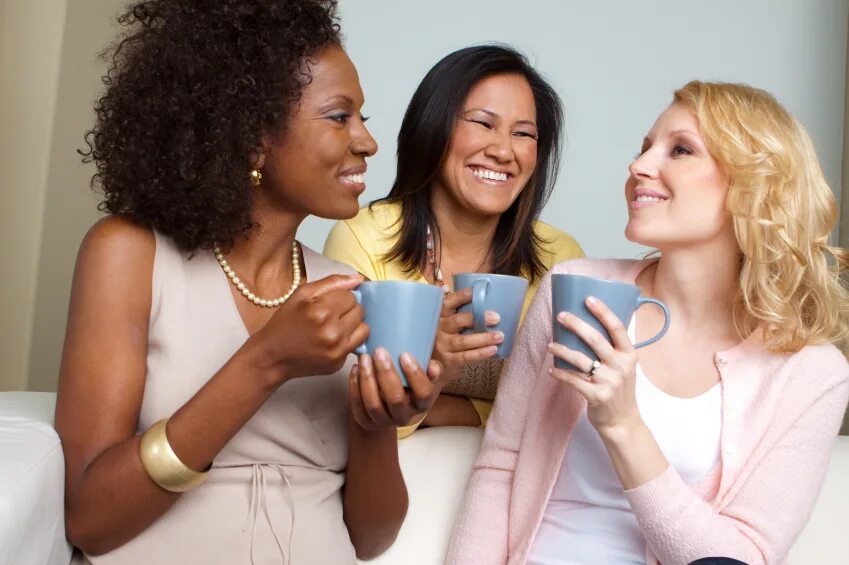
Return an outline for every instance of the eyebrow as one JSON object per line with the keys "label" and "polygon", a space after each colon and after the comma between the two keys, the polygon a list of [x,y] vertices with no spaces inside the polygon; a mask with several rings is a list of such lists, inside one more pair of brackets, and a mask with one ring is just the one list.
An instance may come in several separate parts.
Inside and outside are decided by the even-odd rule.
{"label": "eyebrow", "polygon": [[[697,138],[700,138],[699,134],[693,130],[685,129],[678,129],[670,132],[669,136],[683,134],[688,134]],[[653,143],[650,137],[647,136],[643,138],[642,146]]]}
{"label": "eyebrow", "polygon": [[[464,110],[464,114],[475,111],[479,111],[488,115],[494,118],[499,118],[500,116],[496,113],[490,110],[485,109],[481,108],[472,108],[467,110]],[[518,120],[515,124],[523,124],[532,126],[537,128],[537,124],[531,120]]]}
{"label": "eyebrow", "polygon": [[698,136],[698,133],[692,130],[686,129],[679,129],[671,132],[670,133],[671,135],[680,134],[685,133],[683,134],[688,134]]}
{"label": "eyebrow", "polygon": [[351,105],[355,105],[353,99],[346,95],[335,95],[323,101],[319,106],[322,107],[332,104],[340,102],[346,103]]}

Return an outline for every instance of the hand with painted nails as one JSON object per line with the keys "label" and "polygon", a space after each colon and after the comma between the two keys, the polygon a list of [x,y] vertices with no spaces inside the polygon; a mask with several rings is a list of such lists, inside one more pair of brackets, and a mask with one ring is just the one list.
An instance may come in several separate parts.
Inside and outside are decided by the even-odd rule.
{"label": "hand with painted nails", "polygon": [[[461,377],[464,364],[490,358],[496,355],[498,345],[505,339],[501,332],[476,333],[463,335],[462,330],[473,327],[474,323],[472,312],[457,312],[458,308],[471,302],[472,292],[470,287],[445,296],[439,327],[432,357],[444,365],[446,382]],[[501,320],[497,312],[487,311],[484,318],[488,327],[496,325]]]}
{"label": "hand with painted nails", "polygon": [[598,363],[585,354],[557,343],[549,343],[548,350],[553,356],[585,370],[580,372],[552,367],[549,371],[552,376],[574,388],[587,399],[587,417],[603,439],[606,435],[633,429],[643,424],[637,404],[635,391],[637,354],[624,326],[620,320],[604,303],[590,296],[586,302],[587,308],[601,323],[612,337],[612,344],[597,330],[573,314],[566,312],[558,313],[557,321],[580,338],[598,355]]}
{"label": "hand with painted nails", "polygon": [[360,355],[357,363],[352,368],[349,380],[349,399],[354,420],[363,428],[370,431],[375,431],[391,426],[404,426],[428,411],[438,396],[444,384],[442,363],[434,360],[430,361],[427,372],[423,370],[413,356],[408,353],[401,354],[400,362],[408,383],[408,388],[404,387],[387,350],[378,347],[373,357],[367,354]]}

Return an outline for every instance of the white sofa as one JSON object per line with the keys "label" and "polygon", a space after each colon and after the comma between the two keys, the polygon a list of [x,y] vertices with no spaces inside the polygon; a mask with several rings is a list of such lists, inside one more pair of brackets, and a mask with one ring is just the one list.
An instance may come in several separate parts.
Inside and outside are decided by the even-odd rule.
{"label": "white sofa", "polygon": [[[63,505],[63,464],[60,444],[52,426],[55,395],[47,393],[16,393],[0,393],[0,564],[29,565],[68,565],[70,558],[70,547],[64,538]],[[469,428],[439,428],[419,431],[399,444],[401,466],[410,491],[410,505],[407,518],[394,545],[379,558],[369,561],[367,565],[436,565],[442,563],[452,527],[481,439],[481,430]],[[827,479],[813,516],[791,552],[790,561],[795,564],[849,565],[849,532],[845,527],[849,512],[849,437],[840,437],[835,449]]]}

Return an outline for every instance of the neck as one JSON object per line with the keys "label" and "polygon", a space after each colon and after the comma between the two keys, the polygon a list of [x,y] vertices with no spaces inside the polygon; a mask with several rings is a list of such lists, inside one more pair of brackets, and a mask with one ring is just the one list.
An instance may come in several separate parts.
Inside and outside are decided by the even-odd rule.
{"label": "neck", "polygon": [[256,281],[264,285],[276,286],[273,281],[283,281],[291,279],[292,271],[291,261],[292,257],[291,252],[298,228],[304,216],[283,211],[256,202],[252,209],[251,216],[256,226],[250,233],[237,239],[227,256],[227,260],[243,280]]}
{"label": "neck", "polygon": [[740,253],[735,240],[664,249],[661,257],[653,269],[648,269],[641,274],[637,282],[647,293],[660,299],[674,311],[679,325],[684,327],[719,328],[724,332],[734,330],[732,310],[734,299],[739,289]]}
{"label": "neck", "polygon": [[431,198],[431,209],[438,225],[442,257],[443,262],[447,257],[452,263],[458,263],[467,266],[468,270],[476,270],[487,262],[488,256],[500,216],[484,216],[471,213],[461,208],[447,196],[443,190],[433,190]]}

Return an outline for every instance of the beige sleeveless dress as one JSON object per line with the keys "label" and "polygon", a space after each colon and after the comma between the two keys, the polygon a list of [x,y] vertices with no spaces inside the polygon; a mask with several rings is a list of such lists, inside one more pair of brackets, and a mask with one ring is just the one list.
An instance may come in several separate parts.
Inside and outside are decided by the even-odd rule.
{"label": "beige sleeveless dress", "polygon": [[[353,356],[337,374],[296,379],[279,388],[215,459],[206,482],[184,495],[161,517],[132,541],[104,555],[84,557],[94,564],[252,564],[339,565],[355,563],[355,553],[344,522],[341,492],[347,460],[347,378]],[[236,308],[229,282],[210,252],[200,251],[190,260],[166,237],[157,232],[145,391],[139,419],[139,431],[172,414],[203,386],[245,342],[249,335]],[[354,274],[354,270],[302,247],[307,280],[314,281],[335,273]]]}

